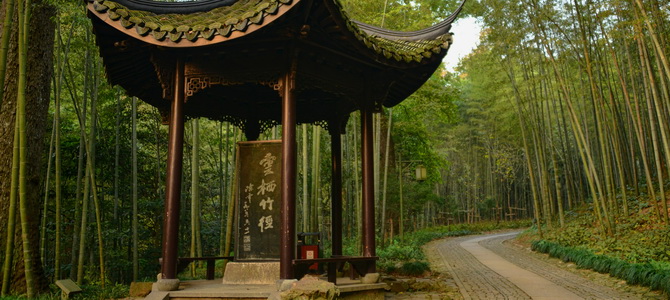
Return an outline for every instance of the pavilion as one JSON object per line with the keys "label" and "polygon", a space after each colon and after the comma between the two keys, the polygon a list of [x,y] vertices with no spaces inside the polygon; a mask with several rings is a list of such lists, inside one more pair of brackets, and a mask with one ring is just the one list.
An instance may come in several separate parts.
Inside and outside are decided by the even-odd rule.
{"label": "pavilion", "polygon": [[[361,110],[363,217],[362,257],[375,257],[372,125],[372,113],[398,104],[419,88],[438,67],[452,42],[451,25],[463,7],[464,0],[454,13],[441,22],[427,29],[411,32],[390,31],[350,19],[337,0],[202,0],[179,2],[167,2],[151,0],[85,0],[109,81],[124,88],[130,94],[158,108],[169,127],[169,140],[161,272],[164,279],[176,279],[184,126],[185,119],[202,117],[230,122],[243,130],[248,140],[256,140],[262,132],[276,125],[282,125],[281,164],[281,212],[280,279],[295,278],[294,266],[296,239],[296,125],[305,123],[320,124],[329,131],[332,141],[332,256],[342,255],[341,135],[351,112]],[[368,271],[375,272],[373,260]]]}

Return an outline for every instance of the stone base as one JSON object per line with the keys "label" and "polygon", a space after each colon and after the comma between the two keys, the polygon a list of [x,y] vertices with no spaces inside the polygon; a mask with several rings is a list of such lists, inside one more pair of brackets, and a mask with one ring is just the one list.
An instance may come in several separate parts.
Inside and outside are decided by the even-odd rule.
{"label": "stone base", "polygon": [[179,289],[180,281],[179,279],[162,279],[162,278],[157,280],[157,282],[153,283],[152,290],[155,291],[175,291]]}
{"label": "stone base", "polygon": [[280,278],[280,266],[279,262],[229,262],[226,266],[223,279],[223,284],[270,284],[274,285]]}

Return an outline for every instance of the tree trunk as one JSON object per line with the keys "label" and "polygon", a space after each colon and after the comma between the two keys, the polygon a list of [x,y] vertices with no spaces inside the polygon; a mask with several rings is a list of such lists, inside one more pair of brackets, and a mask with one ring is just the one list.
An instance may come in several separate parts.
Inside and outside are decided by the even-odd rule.
{"label": "tree trunk", "polygon": [[[41,181],[43,162],[44,135],[47,124],[51,75],[53,71],[52,58],[55,25],[52,21],[56,10],[44,1],[32,1],[31,17],[28,25],[27,48],[26,126],[27,146],[26,193],[28,236],[30,241],[33,275],[37,292],[46,291],[47,283],[39,257],[39,229]],[[10,30],[6,74],[3,85],[4,91],[0,113],[0,162],[0,178],[11,178],[11,169],[17,89],[18,67],[17,38],[17,21]],[[16,229],[12,264],[13,268],[10,280],[10,293],[26,293],[24,257],[21,240]],[[10,180],[0,180],[0,237],[8,236],[7,225],[9,209]],[[0,257],[6,257],[5,247],[0,247]],[[0,15],[5,21],[7,17],[3,9]],[[1,7],[6,8],[8,0],[4,0]]]}

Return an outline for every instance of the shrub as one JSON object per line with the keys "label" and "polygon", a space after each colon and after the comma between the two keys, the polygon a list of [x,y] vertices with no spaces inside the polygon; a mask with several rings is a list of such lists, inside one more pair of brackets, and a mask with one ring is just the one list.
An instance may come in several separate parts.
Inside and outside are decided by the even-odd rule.
{"label": "shrub", "polygon": [[403,263],[403,264],[400,270],[403,274],[410,275],[415,275],[415,276],[423,274],[425,272],[430,270],[429,265],[427,262],[423,261],[415,261],[413,262],[409,262]]}

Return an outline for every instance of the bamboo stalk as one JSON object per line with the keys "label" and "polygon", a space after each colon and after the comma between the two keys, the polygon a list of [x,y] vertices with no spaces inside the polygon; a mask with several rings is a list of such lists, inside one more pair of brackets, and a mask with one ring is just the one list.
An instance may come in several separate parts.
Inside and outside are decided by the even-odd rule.
{"label": "bamboo stalk", "polygon": [[19,175],[19,165],[20,161],[19,156],[19,124],[18,119],[15,122],[15,130],[13,142],[13,152],[10,191],[8,216],[7,225],[7,235],[5,251],[5,256],[3,264],[2,289],[0,295],[3,297],[9,295],[10,285],[10,281],[12,266],[14,247],[15,226],[16,217]]}
{"label": "bamboo stalk", "polygon": [[131,121],[131,148],[132,190],[132,217],[131,221],[132,233],[132,280],[136,282],[139,278],[139,262],[138,239],[138,192],[137,181],[138,177],[137,154],[137,98],[132,96]]}
{"label": "bamboo stalk", "polygon": [[386,208],[388,175],[390,147],[392,121],[393,111],[391,107],[389,110],[389,115],[387,127],[386,145],[385,150],[384,176],[382,198],[381,219],[381,223],[382,245],[384,245],[386,241],[385,227],[386,225]]}
{"label": "bamboo stalk", "polygon": [[7,0],[5,3],[5,13],[4,17],[2,37],[0,43],[0,110],[2,107],[2,103],[4,98],[5,86],[5,81],[7,66],[7,55],[9,51],[9,45],[12,25],[14,16],[14,12],[15,0]]}
{"label": "bamboo stalk", "polygon": [[49,186],[51,170],[53,151],[54,142],[55,136],[55,117],[52,123],[52,131],[49,146],[49,152],[47,158],[47,169],[45,177],[44,191],[43,210],[40,227],[40,259],[43,265],[46,266],[46,225],[48,214],[48,210]]}
{"label": "bamboo stalk", "polygon": [[29,233],[30,224],[28,217],[27,178],[27,169],[28,165],[27,150],[26,99],[27,77],[27,53],[28,49],[27,40],[27,34],[30,12],[30,0],[18,0],[19,28],[18,50],[19,62],[19,73],[17,99],[17,120],[19,124],[19,205],[21,224],[21,228],[23,243],[23,257],[25,269],[26,290],[28,298],[33,298],[36,293],[36,285],[35,276],[33,273],[33,262],[31,242],[29,238],[30,232]]}
{"label": "bamboo stalk", "polygon": [[[61,106],[62,72],[62,64],[59,51],[56,51],[56,71],[55,98],[54,118],[55,142],[55,203],[56,207],[55,212],[55,225],[56,229],[55,236],[55,252],[54,275],[54,280],[59,280],[61,276],[61,209],[62,194],[61,185],[62,185],[61,178],[62,169],[61,160],[61,139],[60,124],[61,118],[60,114]],[[60,26],[56,25],[57,35],[60,37]]]}

